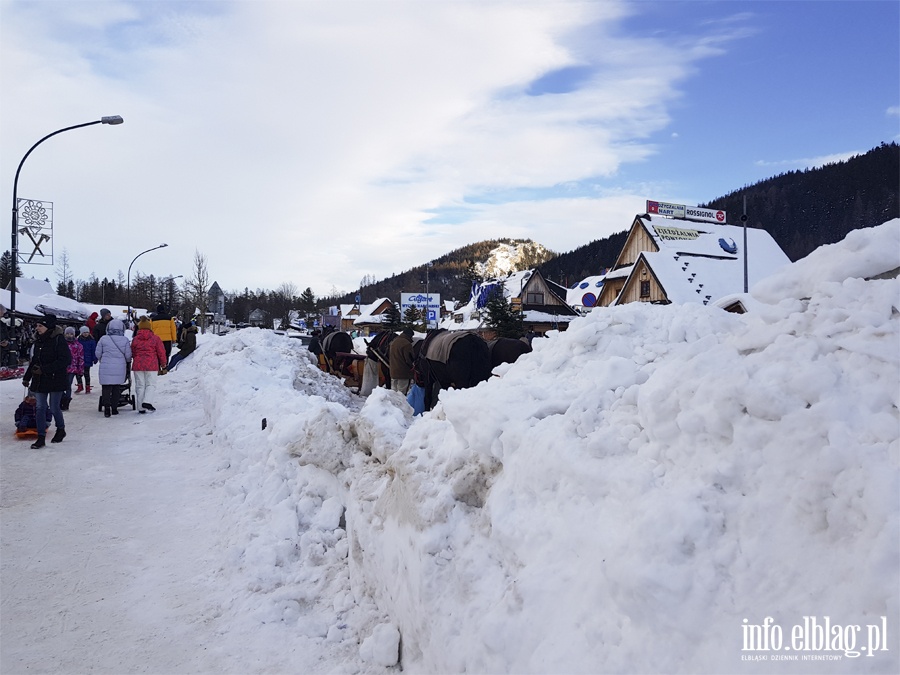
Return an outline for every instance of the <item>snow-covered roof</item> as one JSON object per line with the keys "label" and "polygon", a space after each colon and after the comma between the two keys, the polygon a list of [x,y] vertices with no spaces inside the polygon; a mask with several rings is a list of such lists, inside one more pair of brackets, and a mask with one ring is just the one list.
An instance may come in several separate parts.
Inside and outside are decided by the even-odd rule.
{"label": "snow-covered roof", "polygon": [[599,297],[606,275],[597,275],[584,278],[567,290],[565,299],[567,304],[573,307],[581,307],[585,306],[592,307],[593,303],[588,304],[585,300],[588,294],[593,294],[595,301]]}
{"label": "snow-covered roof", "polygon": [[360,315],[353,321],[355,325],[361,324],[380,323],[383,315],[374,313],[386,302],[390,302],[389,298],[379,298],[372,303],[359,306]]}
{"label": "snow-covered roof", "polygon": [[[694,256],[707,256],[719,259],[743,259],[742,249],[744,228],[740,226],[695,222],[656,216],[641,217],[649,234],[662,252],[666,251]],[[752,261],[754,258],[776,262],[780,265],[790,261],[767,231],[755,228],[746,228],[749,249]]]}
{"label": "snow-covered roof", "polygon": [[[659,247],[659,252],[645,251],[638,256],[646,261],[672,303],[700,302],[705,303],[714,302],[727,295],[742,292],[744,287],[744,252],[743,248],[744,228],[738,226],[698,223],[652,216],[643,219],[651,236]],[[749,287],[787,265],[791,262],[769,233],[761,229],[747,228],[747,262]],[[629,267],[630,276],[637,265]]]}
{"label": "snow-covered roof", "polygon": [[[38,317],[48,314],[55,314],[68,320],[84,321],[93,313],[104,307],[110,310],[115,318],[126,318],[127,306],[113,305],[99,305],[84,303],[56,294],[48,281],[31,278],[19,277],[16,281],[16,313]],[[0,289],[0,304],[9,310],[11,302],[10,290]],[[149,313],[147,309],[131,307],[138,316]]]}

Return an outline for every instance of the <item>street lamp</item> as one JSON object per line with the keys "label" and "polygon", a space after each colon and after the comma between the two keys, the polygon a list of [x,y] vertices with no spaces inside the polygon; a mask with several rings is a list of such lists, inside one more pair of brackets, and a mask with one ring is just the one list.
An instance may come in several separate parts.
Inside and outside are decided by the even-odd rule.
{"label": "street lamp", "polygon": [[36,147],[51,137],[67,131],[98,124],[117,125],[121,124],[125,121],[120,115],[100,117],[101,119],[60,129],[45,136],[35,143],[24,155],[17,168],[14,180],[12,207],[11,247],[10,256],[10,279],[11,285],[10,314],[13,319],[10,323],[10,342],[15,340],[16,277],[16,270],[18,259],[18,205],[17,188],[19,176],[24,162]]}
{"label": "street lamp", "polygon": [[157,246],[139,253],[129,264],[127,276],[127,299],[128,307],[126,316],[126,320],[130,321],[131,317],[130,287],[130,271],[133,264],[138,258],[148,252],[168,246],[165,242]]}

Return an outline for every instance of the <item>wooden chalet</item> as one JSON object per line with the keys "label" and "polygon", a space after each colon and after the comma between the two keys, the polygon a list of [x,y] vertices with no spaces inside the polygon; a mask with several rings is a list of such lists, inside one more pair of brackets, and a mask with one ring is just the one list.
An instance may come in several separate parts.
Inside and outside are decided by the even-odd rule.
{"label": "wooden chalet", "polygon": [[[721,298],[743,291],[744,273],[743,228],[732,225],[690,221],[646,214],[635,217],[624,246],[611,270],[607,273],[597,303],[600,307],[636,302],[647,302],[659,304],[698,302],[705,304],[714,303]],[[747,274],[750,287],[790,261],[767,231],[747,227]]]}
{"label": "wooden chalet", "polygon": [[492,292],[492,287],[500,286],[513,307],[521,310],[523,314],[523,326],[526,332],[530,330],[540,336],[551,330],[566,330],[569,323],[580,314],[565,301],[567,289],[547,279],[536,269],[511,273],[504,279],[483,284],[481,293],[475,295],[468,304],[455,310],[447,321],[440,325],[451,330],[474,330],[480,332],[489,340],[493,331],[487,327],[484,321],[484,306],[487,295]]}
{"label": "wooden chalet", "polygon": [[371,335],[383,329],[383,322],[384,314],[392,304],[390,300],[386,298],[380,298],[372,303],[358,307],[359,311],[351,325],[350,330],[357,330],[362,335]]}

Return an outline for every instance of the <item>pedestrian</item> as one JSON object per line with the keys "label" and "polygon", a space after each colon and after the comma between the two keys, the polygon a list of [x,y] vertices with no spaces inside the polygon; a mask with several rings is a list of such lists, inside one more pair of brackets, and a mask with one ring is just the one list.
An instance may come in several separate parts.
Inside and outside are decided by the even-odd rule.
{"label": "pedestrian", "polygon": [[86,325],[80,328],[80,332],[78,340],[82,347],[83,351],[84,368],[82,374],[76,374],[77,387],[75,393],[82,393],[91,394],[91,367],[97,362],[95,354],[96,350],[96,342],[93,337],[89,327]]}
{"label": "pedestrian", "polygon": [[[27,392],[25,397],[14,413],[17,434],[37,433],[37,423],[36,400],[32,392]],[[52,415],[49,409],[45,412],[45,427],[52,419]]]}
{"label": "pedestrian", "polygon": [[67,384],[67,369],[71,361],[71,352],[65,339],[63,329],[58,326],[55,315],[46,315],[37,322],[36,337],[30,362],[23,378],[23,384],[35,393],[38,437],[30,448],[35,449],[44,447],[47,425],[46,411],[49,407],[56,425],[56,430],[51,442],[59,444],[66,436],[64,416],[60,407],[60,403]]}
{"label": "pedestrian", "polygon": [[13,318],[1,304],[0,307],[0,367],[18,368],[18,355],[13,348],[14,346],[10,337]]}
{"label": "pedestrian", "polygon": [[133,360],[132,367],[132,374],[135,386],[135,401],[139,414],[144,414],[148,411],[153,412],[157,409],[151,403],[159,370],[166,368],[167,360],[163,343],[152,329],[152,320],[146,316],[142,316],[138,323],[138,329],[131,342],[131,347]]}
{"label": "pedestrian", "polygon": [[323,353],[321,345],[321,331],[317,329],[314,329],[311,334],[311,338],[307,349],[317,357]]}
{"label": "pedestrian", "polygon": [[67,386],[60,403],[61,410],[67,411],[72,398],[72,385],[76,375],[83,375],[84,363],[84,353],[83,346],[76,339],[75,328],[70,326],[65,328],[64,332],[64,336],[71,354],[71,361],[67,369]]}
{"label": "pedestrian", "polygon": [[179,351],[173,355],[167,366],[167,370],[173,370],[179,362],[191,354],[196,348],[196,337],[198,330],[194,321],[185,321],[178,343]]}
{"label": "pedestrian", "polygon": [[93,333],[93,331],[97,323],[99,316],[98,312],[92,312],[90,316],[86,322],[89,332]]}
{"label": "pedestrian", "polygon": [[167,361],[171,354],[172,344],[178,340],[178,330],[174,318],[166,311],[166,307],[162,304],[158,304],[156,312],[151,317],[152,332],[158,336],[162,342],[165,352]]}
{"label": "pedestrian", "polygon": [[391,382],[391,389],[407,395],[412,377],[413,357],[412,342],[413,333],[412,329],[407,327],[391,342],[389,350],[389,358]]}
{"label": "pedestrian", "polygon": [[105,307],[100,310],[100,317],[93,329],[93,334],[95,341],[99,343],[100,339],[106,334],[108,326],[112,319],[111,311]]}
{"label": "pedestrian", "polygon": [[99,364],[99,374],[98,378],[102,388],[101,393],[101,403],[103,407],[105,417],[118,414],[118,407],[122,387],[128,377],[128,369],[132,356],[130,340],[124,336],[124,324],[122,320],[116,319],[109,321],[106,330],[106,334],[101,337],[96,346],[96,357]]}

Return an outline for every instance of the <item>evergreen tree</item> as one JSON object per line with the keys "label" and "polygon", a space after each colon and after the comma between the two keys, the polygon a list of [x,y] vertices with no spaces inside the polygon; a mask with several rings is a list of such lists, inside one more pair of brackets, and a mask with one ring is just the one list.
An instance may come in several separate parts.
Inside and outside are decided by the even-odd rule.
{"label": "evergreen tree", "polygon": [[421,324],[423,320],[423,312],[418,307],[410,305],[406,310],[403,315],[402,323],[404,327],[408,327],[414,330],[421,329]]}
{"label": "evergreen tree", "polygon": [[308,328],[312,327],[318,315],[315,295],[309,286],[300,294],[298,302],[298,308]]}
{"label": "evergreen tree", "polygon": [[498,337],[517,338],[524,336],[523,315],[522,310],[514,309],[503,293],[502,288],[498,286],[488,299],[485,308],[487,314],[486,324],[497,332]]}
{"label": "evergreen tree", "polygon": [[383,314],[382,319],[382,324],[385,329],[395,331],[403,327],[403,319],[399,309],[396,304],[392,302]]}
{"label": "evergreen tree", "polygon": [[[6,289],[11,281],[10,271],[11,267],[10,263],[11,259],[11,255],[9,249],[0,256],[0,288]],[[22,272],[17,262],[15,268],[15,276],[20,277],[22,276]]]}

